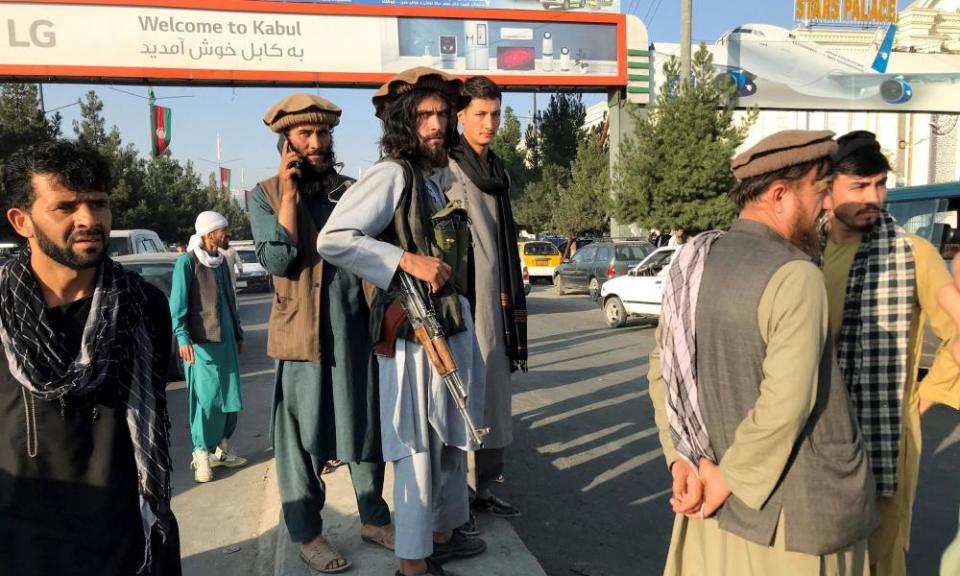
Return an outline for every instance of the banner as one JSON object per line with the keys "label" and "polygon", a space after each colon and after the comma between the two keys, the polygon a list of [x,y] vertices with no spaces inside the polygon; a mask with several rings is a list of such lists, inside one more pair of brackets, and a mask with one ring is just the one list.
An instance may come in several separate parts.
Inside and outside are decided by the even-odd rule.
{"label": "banner", "polygon": [[291,0],[295,2],[326,3],[341,5],[361,5],[448,8],[477,8],[559,12],[557,11],[597,12],[616,13],[620,11],[621,5],[620,0]]}
{"label": "banner", "polygon": [[152,151],[153,155],[161,155],[165,153],[169,147],[172,136],[172,109],[157,105],[150,105],[151,123],[151,131]]}
{"label": "banner", "polygon": [[221,187],[223,194],[223,200],[229,200],[230,180],[231,174],[231,170],[225,167],[221,167],[220,170]]}
{"label": "banner", "polygon": [[[415,66],[431,66],[461,75],[482,74],[505,86],[589,87],[626,86],[627,24],[621,14],[520,12],[512,10],[281,3],[277,2],[176,0],[162,4],[148,0],[128,0],[123,5],[72,0],[1,3],[6,26],[0,26],[0,77],[85,78],[133,78],[142,81],[229,83],[299,83],[315,85],[378,85],[396,73]],[[111,49],[103,50],[106,37]]]}

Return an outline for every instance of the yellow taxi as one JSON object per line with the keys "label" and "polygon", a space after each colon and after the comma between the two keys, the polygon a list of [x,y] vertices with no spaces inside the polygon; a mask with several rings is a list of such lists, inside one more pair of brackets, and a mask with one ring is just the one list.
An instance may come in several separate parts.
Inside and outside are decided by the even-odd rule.
{"label": "yellow taxi", "polygon": [[550,242],[544,241],[530,241],[526,242],[519,242],[518,246],[521,258],[528,269],[531,280],[535,278],[546,278],[551,281],[556,267],[560,265],[562,260],[562,255],[556,246]]}

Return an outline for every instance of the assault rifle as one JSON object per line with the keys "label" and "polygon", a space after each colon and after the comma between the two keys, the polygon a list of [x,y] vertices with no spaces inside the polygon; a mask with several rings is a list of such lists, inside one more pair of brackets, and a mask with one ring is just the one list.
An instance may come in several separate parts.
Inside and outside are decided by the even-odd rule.
{"label": "assault rifle", "polygon": [[402,271],[398,271],[400,281],[398,298],[418,341],[426,352],[432,365],[441,376],[460,413],[472,441],[478,446],[482,446],[482,438],[490,432],[489,428],[476,428],[466,408],[467,395],[456,364],[450,349],[443,329],[430,302],[425,299],[420,291],[414,278]]}

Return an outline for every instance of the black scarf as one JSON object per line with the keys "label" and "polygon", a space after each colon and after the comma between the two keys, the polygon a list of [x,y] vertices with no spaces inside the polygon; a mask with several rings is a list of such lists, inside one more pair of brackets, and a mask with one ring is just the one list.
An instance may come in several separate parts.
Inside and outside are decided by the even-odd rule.
{"label": "black scarf", "polygon": [[462,141],[452,149],[452,155],[472,183],[485,193],[496,197],[498,226],[497,233],[497,253],[500,266],[500,298],[505,340],[508,354],[511,361],[511,370],[527,371],[527,311],[519,252],[517,248],[517,232],[510,200],[510,180],[503,163],[491,149],[487,149],[486,162],[467,144]]}
{"label": "black scarf", "polygon": [[155,527],[165,539],[170,499],[169,423],[165,406],[165,376],[158,372],[154,354],[155,339],[147,323],[147,301],[142,278],[108,259],[99,266],[90,312],[83,331],[80,353],[72,358],[64,346],[63,339],[52,326],[43,296],[30,267],[31,250],[27,247],[19,256],[0,267],[0,337],[11,373],[23,387],[26,401],[28,396],[44,401],[58,400],[66,396],[85,397],[109,381],[117,381],[121,386],[138,475],[141,517],[145,540],[144,562],[139,572],[150,571],[151,536]]}

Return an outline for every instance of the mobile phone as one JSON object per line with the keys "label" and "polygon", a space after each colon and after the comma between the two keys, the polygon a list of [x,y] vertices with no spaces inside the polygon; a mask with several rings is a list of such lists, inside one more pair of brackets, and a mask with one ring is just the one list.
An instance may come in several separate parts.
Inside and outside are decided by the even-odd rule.
{"label": "mobile phone", "polygon": [[286,142],[289,146],[289,150],[293,151],[297,155],[298,159],[295,167],[302,170],[304,161],[303,156],[299,150],[290,142],[285,134],[281,133],[279,136],[277,144],[277,149],[281,156],[284,154],[284,145]]}

